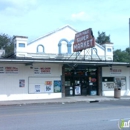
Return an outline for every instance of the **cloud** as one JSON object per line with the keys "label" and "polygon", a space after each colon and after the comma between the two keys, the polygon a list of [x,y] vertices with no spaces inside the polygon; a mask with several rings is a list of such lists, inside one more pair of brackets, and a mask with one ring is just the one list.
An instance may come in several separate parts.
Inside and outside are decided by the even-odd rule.
{"label": "cloud", "polygon": [[93,19],[94,18],[90,15],[82,11],[82,12],[77,13],[73,14],[72,14],[70,19],[73,21],[92,21]]}
{"label": "cloud", "polygon": [[78,19],[84,17],[85,13],[86,12],[80,12],[76,14],[72,14],[72,18],[74,18]]}
{"label": "cloud", "polygon": [[18,16],[23,15],[26,13],[27,13],[32,10],[36,9],[38,6],[37,0],[3,0],[5,1],[0,1],[0,13],[2,13],[4,15],[14,15]]}

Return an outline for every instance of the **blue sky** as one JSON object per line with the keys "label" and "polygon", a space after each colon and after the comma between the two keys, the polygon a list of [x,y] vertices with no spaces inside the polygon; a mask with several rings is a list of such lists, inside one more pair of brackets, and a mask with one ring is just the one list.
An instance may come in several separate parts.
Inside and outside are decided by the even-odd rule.
{"label": "blue sky", "polygon": [[88,28],[92,28],[95,38],[97,37],[97,33],[98,31],[102,32],[106,32],[106,35],[110,35],[111,40],[114,44],[114,49],[120,49],[125,50],[125,48],[129,47],[129,32],[130,4],[130,0],[0,0],[0,33],[4,33],[10,35],[10,36],[17,35],[28,36],[29,40],[29,42],[38,38],[65,25],[69,25],[71,26],[76,30],[80,32],[81,31]]}

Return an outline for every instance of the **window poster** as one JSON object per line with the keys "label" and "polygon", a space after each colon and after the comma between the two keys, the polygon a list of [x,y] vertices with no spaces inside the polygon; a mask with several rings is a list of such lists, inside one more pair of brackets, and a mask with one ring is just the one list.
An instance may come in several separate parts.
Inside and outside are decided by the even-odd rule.
{"label": "window poster", "polygon": [[115,77],[115,84],[117,88],[121,88],[121,90],[125,90],[126,88],[126,77]]}
{"label": "window poster", "polygon": [[104,82],[102,83],[103,89],[103,91],[113,91],[115,86],[114,87],[114,82]]}
{"label": "window poster", "polygon": [[24,79],[20,79],[19,82],[19,87],[25,87],[25,80]]}
{"label": "window poster", "polygon": [[35,85],[35,92],[38,93],[40,92],[40,85]]}
{"label": "window poster", "polygon": [[45,92],[53,92],[52,81],[45,81],[44,93]]}
{"label": "window poster", "polygon": [[75,86],[75,95],[80,95],[81,94],[81,90],[80,86]]}
{"label": "window poster", "polygon": [[54,92],[56,93],[61,92],[61,81],[59,80],[55,80],[54,83]]}

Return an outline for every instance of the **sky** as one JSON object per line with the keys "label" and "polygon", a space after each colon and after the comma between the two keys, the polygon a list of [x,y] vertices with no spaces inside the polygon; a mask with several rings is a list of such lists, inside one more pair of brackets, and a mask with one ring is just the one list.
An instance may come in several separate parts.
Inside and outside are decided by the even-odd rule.
{"label": "sky", "polygon": [[26,36],[28,37],[28,41],[30,42],[53,31],[66,25],[69,25],[79,32],[89,28],[92,28],[95,37],[96,39],[98,35],[98,31],[101,32],[105,32],[108,37],[110,35],[111,42],[114,44],[114,50],[115,50],[119,49],[124,50],[128,47],[129,47],[129,29],[130,7],[130,0],[0,0],[0,34],[7,34],[12,37],[14,35],[22,36]]}

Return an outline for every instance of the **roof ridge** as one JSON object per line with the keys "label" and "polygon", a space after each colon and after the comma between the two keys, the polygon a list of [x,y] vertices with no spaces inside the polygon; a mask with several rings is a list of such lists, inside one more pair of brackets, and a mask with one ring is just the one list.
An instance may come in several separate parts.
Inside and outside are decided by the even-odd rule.
{"label": "roof ridge", "polygon": [[96,42],[95,42],[97,46],[103,49],[104,49],[104,47],[98,43]]}
{"label": "roof ridge", "polygon": [[74,29],[74,28],[69,25],[65,25],[65,26],[60,27],[62,28],[57,28],[56,30],[49,32],[51,33],[46,33],[46,34],[40,37],[35,40],[34,40],[27,44],[29,45],[34,42],[43,38],[52,34],[65,28],[68,27],[76,32],[78,32],[78,31]]}

